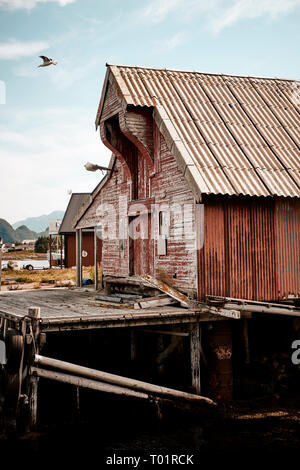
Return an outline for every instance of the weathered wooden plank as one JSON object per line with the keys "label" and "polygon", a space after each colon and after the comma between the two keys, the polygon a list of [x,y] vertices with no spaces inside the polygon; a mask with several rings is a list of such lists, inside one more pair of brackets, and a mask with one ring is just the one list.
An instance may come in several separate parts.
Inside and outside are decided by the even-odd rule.
{"label": "weathered wooden plank", "polygon": [[99,301],[105,301],[110,302],[121,303],[122,301],[121,297],[105,295],[98,295],[94,297],[95,300]]}
{"label": "weathered wooden plank", "polygon": [[142,276],[141,275],[141,279],[151,286],[163,292],[178,301],[181,305],[185,307],[189,307],[189,301],[187,297],[174,288],[170,286],[162,281],[155,278],[154,277],[147,274]]}
{"label": "weathered wooden plank", "polygon": [[140,309],[153,308],[163,306],[165,306],[178,303],[176,300],[171,297],[167,295],[160,295],[158,296],[145,298],[138,301],[134,303],[134,309]]}

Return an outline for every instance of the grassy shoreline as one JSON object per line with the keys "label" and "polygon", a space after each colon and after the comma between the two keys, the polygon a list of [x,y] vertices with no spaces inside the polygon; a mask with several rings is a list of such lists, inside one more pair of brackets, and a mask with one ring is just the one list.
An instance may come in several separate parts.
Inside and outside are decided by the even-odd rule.
{"label": "grassy shoreline", "polygon": [[[13,287],[13,286],[32,283],[41,284],[48,284],[58,283],[69,281],[71,285],[76,282],[76,269],[72,268],[66,268],[62,269],[56,268],[55,269],[37,270],[30,271],[26,270],[19,270],[15,271],[11,270],[2,270],[2,286],[8,285]],[[94,267],[83,267],[83,278],[89,278],[94,280]]]}

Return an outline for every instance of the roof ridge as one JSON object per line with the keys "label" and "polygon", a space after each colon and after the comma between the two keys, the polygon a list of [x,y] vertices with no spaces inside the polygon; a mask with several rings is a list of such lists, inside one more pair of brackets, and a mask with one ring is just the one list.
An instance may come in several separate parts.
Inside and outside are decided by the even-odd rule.
{"label": "roof ridge", "polygon": [[220,73],[204,72],[197,70],[176,69],[163,67],[151,67],[135,65],[119,64],[112,64],[106,63],[106,66],[109,67],[113,66],[116,67],[120,67],[136,69],[155,70],[170,72],[189,73],[213,76],[235,77],[238,78],[250,78],[268,80],[276,80],[292,82],[299,81],[300,79],[294,78],[273,77],[265,76],[247,75]]}

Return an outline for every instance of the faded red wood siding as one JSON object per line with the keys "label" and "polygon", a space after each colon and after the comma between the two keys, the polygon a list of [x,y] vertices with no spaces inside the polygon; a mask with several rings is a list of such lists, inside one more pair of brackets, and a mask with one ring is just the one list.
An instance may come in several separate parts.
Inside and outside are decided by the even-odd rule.
{"label": "faded red wood siding", "polygon": [[[83,234],[82,239],[82,249],[88,253],[87,257],[82,257],[82,266],[94,266],[94,233],[89,233],[87,234]],[[70,268],[76,265],[76,234],[69,234],[65,236],[65,254],[66,252],[65,267]],[[102,251],[101,244],[101,240],[98,240],[98,261],[101,262],[101,255]]]}
{"label": "faded red wood siding", "polygon": [[[116,172],[113,172],[112,176],[97,196],[77,228],[86,227],[93,227],[100,222],[104,223],[101,213],[101,206],[105,214],[105,226],[107,230],[103,233],[102,250],[102,266],[104,275],[127,276],[129,273],[127,229],[126,232],[126,237],[123,244],[123,249],[121,249],[119,237],[119,226],[120,220],[119,213],[123,216],[127,217],[127,212],[126,205],[128,205],[130,193],[130,182],[127,178],[127,174],[123,168],[123,164],[116,160],[115,167]],[[116,230],[112,237],[108,239],[108,229]]]}
{"label": "faded red wood siding", "polygon": [[[171,211],[170,230],[170,237],[167,241],[167,254],[160,256],[157,253],[157,240],[155,244],[155,263],[154,268],[156,276],[165,279],[173,285],[187,289],[197,289],[197,257],[195,249],[195,238],[191,238],[183,234],[182,239],[177,239],[175,232],[186,229],[188,235],[195,234],[195,215],[193,210],[190,214],[186,213],[185,224],[185,228],[183,221],[176,220],[176,214]],[[180,168],[168,148],[165,139],[161,134],[158,138],[156,126],[154,124],[154,144],[160,148],[154,148],[156,174],[152,179],[152,195],[155,199],[156,204],[180,204],[184,210],[184,204],[188,208],[194,205],[194,196],[185,179]]]}
{"label": "faded red wood siding", "polygon": [[112,87],[110,83],[109,82],[107,89],[104,103],[101,116],[101,121],[104,121],[110,117],[117,114],[122,108],[119,100],[117,96],[113,87]]}
{"label": "faded red wood siding", "polygon": [[[144,265],[154,265],[153,275],[169,281],[172,285],[188,289],[197,289],[197,258],[195,250],[195,241],[190,239],[176,240],[174,230],[176,223],[175,216],[171,215],[170,238],[167,242],[167,256],[157,256],[157,242],[149,244],[149,251],[147,255],[149,261],[145,260]],[[158,161],[156,167],[158,171],[151,179],[151,197],[156,204],[167,204],[179,203],[194,204],[194,197],[173,156],[168,149],[163,136],[154,140],[158,146],[153,153]],[[119,198],[123,197],[123,204],[130,203],[130,180],[123,168],[123,164],[117,159],[115,166],[117,172],[112,175],[79,224],[77,228],[91,227],[100,222],[100,218],[97,214],[97,208],[102,204],[112,204],[117,215],[116,224],[119,228]],[[125,276],[129,275],[129,254],[128,237],[124,241],[124,249],[120,250],[120,244],[117,233],[117,238],[109,240],[103,240],[102,259],[103,273],[106,275]],[[142,198],[147,192],[150,196],[149,166],[140,152],[139,153],[139,160],[144,159],[139,165],[139,194]],[[193,211],[188,218],[188,223],[191,227],[189,233],[193,232],[194,216]],[[128,213],[121,209],[121,216],[127,218]],[[110,214],[112,225],[114,222],[114,215]],[[158,230],[156,219],[153,230]],[[143,203],[144,198],[139,201]]]}

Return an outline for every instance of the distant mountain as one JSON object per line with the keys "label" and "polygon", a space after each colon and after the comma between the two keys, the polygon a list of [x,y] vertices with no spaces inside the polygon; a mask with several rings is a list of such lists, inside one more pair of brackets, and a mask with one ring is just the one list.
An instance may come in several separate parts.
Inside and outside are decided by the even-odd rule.
{"label": "distant mountain", "polygon": [[13,228],[6,220],[2,219],[0,219],[0,236],[3,240],[3,242],[14,242],[18,241],[18,239],[14,229]]}
{"label": "distant mountain", "polygon": [[30,229],[31,230],[39,233],[40,232],[44,232],[49,226],[49,219],[62,219],[64,215],[64,211],[53,211],[53,212],[47,215],[43,215],[38,217],[31,217],[15,223],[11,225],[15,229],[19,228],[19,227],[24,225]]}
{"label": "distant mountain", "polygon": [[21,242],[24,240],[35,240],[41,236],[49,236],[49,227],[47,227],[45,231],[37,233],[37,232],[30,230],[27,226],[23,225],[14,230],[12,226],[4,219],[0,219],[0,236],[3,240],[3,242],[12,242],[14,243]]}
{"label": "distant mountain", "polygon": [[28,240],[32,240],[37,239],[37,233],[29,229],[27,226],[23,225],[19,227],[15,230],[15,232],[16,236],[19,241]]}

